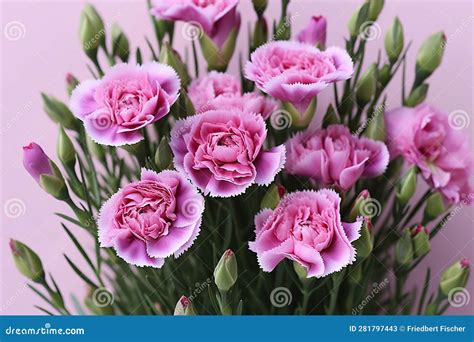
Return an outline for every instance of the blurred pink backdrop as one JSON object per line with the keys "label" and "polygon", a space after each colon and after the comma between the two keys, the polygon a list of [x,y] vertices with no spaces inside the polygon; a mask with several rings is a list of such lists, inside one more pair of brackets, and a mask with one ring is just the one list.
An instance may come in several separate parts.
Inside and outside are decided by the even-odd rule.
{"label": "blurred pink backdrop", "polygon": [[[55,158],[57,129],[42,110],[40,90],[68,101],[64,86],[65,73],[71,72],[82,80],[90,77],[85,65],[88,60],[82,52],[78,37],[79,17],[85,1],[2,1],[1,6],[1,128],[0,132],[1,146],[0,170],[1,180],[1,249],[0,314],[40,314],[32,305],[44,303],[25,286],[26,280],[14,267],[8,246],[9,238],[19,239],[29,245],[41,256],[46,270],[52,272],[64,293],[74,293],[80,298],[85,295],[85,287],[69,267],[61,254],[67,253],[79,261],[78,254],[59,225],[59,219],[52,213],[69,209],[44,193],[21,166],[21,147],[31,141],[39,142],[51,158]],[[406,42],[413,41],[408,57],[408,85],[412,80],[416,51],[426,36],[443,29],[448,41],[442,65],[429,80],[430,87],[428,101],[447,113],[459,110],[466,112],[472,120],[473,68],[473,6],[471,1],[387,1],[378,22],[381,29],[370,43],[366,61],[375,60],[379,49],[383,49],[384,34],[395,16],[399,16],[404,28]],[[432,245],[433,251],[410,280],[412,284],[421,282],[427,265],[431,267],[433,289],[437,285],[441,270],[463,257],[474,260],[473,245],[473,229],[474,215],[472,207],[463,207],[436,238]],[[310,15],[325,15],[328,20],[328,34],[327,45],[343,46],[350,15],[361,1],[340,1],[292,0],[289,7],[292,17],[293,33],[297,32],[308,22]],[[129,38],[133,49],[140,45],[145,57],[150,55],[143,36],[154,39],[145,1],[92,1],[102,16],[108,29],[113,22],[119,22]],[[238,5],[243,18],[238,48],[246,57],[248,24],[256,19],[250,0],[244,0]],[[391,83],[387,107],[399,106],[400,101],[400,78]],[[280,1],[270,1],[265,16],[270,24],[280,14]],[[189,42],[182,39],[181,25],[177,25],[174,42],[180,52]],[[332,91],[328,90],[320,96],[319,117],[332,97]],[[448,310],[449,314],[473,314],[472,304]],[[239,64],[235,54],[229,71],[236,72]],[[472,276],[467,290],[472,294],[474,282]],[[472,133],[473,122],[464,129]],[[90,238],[77,232],[84,242]]]}

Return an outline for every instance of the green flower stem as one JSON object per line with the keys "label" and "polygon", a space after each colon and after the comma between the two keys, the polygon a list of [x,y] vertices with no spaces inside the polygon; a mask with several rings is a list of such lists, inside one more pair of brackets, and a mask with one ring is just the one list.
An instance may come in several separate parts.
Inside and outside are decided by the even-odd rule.
{"label": "green flower stem", "polygon": [[232,315],[232,309],[228,300],[228,292],[226,291],[219,291],[220,295],[220,303],[219,303],[222,316],[223,315]]}

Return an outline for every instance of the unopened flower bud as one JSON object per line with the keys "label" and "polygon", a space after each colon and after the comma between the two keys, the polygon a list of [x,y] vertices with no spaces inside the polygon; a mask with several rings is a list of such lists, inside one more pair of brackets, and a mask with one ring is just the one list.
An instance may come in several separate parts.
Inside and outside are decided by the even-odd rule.
{"label": "unopened flower bud", "polygon": [[68,190],[63,177],[58,177],[44,174],[40,176],[40,185],[46,192],[54,197],[59,200],[67,200],[70,198],[69,195]]}
{"label": "unopened flower bud", "polygon": [[267,0],[252,0],[253,5],[255,12],[256,12],[258,17],[261,17],[263,14],[267,6]]}
{"label": "unopened flower bud", "polygon": [[312,16],[309,23],[307,25],[302,31],[300,31],[297,37],[298,41],[305,43],[307,43],[311,45],[316,46],[321,49],[325,49],[326,40],[327,22],[325,16]]}
{"label": "unopened flower bud", "polygon": [[446,38],[443,32],[439,32],[434,34],[427,38],[419,49],[416,61],[416,73],[415,86],[420,84],[433,73],[440,64],[442,60],[443,55],[446,42]]}
{"label": "unopened flower bud", "polygon": [[67,167],[73,169],[75,165],[76,161],[76,152],[73,143],[64,130],[63,127],[60,127],[58,136],[57,151],[58,157],[61,162]]}
{"label": "unopened flower bud", "polygon": [[417,179],[417,170],[416,166],[412,166],[408,171],[403,177],[400,182],[397,186],[397,191],[396,196],[399,202],[403,206],[405,206],[413,196],[416,190],[417,182],[416,177]]}
{"label": "unopened flower bud", "polygon": [[374,108],[373,112],[370,117],[369,122],[365,130],[363,135],[373,140],[381,141],[385,141],[386,132],[385,125],[385,117],[384,112],[385,104],[381,104],[383,105],[378,105]]}
{"label": "unopened flower bud", "polygon": [[256,22],[251,41],[251,51],[253,51],[258,47],[261,45],[265,44],[268,40],[268,29],[266,19],[263,17],[259,17]]}
{"label": "unopened flower bud", "polygon": [[41,147],[41,146],[33,142],[23,147],[23,163],[24,167],[31,176],[39,183],[41,174],[47,174],[52,175],[53,173],[50,163],[50,160]]}
{"label": "unopened flower bud", "polygon": [[159,170],[163,170],[167,169],[172,168],[173,160],[173,155],[170,147],[168,139],[166,137],[162,137],[162,138],[156,150],[155,155],[154,161]]}
{"label": "unopened flower bud", "polygon": [[391,69],[390,65],[386,64],[385,63],[379,71],[377,77],[378,77],[378,81],[382,86],[386,86],[390,78],[391,73]]}
{"label": "unopened flower bud", "polygon": [[358,81],[356,85],[356,98],[358,105],[362,107],[366,105],[371,99],[375,93],[376,88],[377,76],[377,66],[374,62],[368,69],[364,74]]}
{"label": "unopened flower bud", "polygon": [[18,270],[26,277],[32,281],[39,283],[44,282],[45,274],[43,268],[42,263],[38,255],[32,250],[24,244],[16,240],[10,239],[9,243],[15,264]]}
{"label": "unopened flower bud", "polygon": [[72,92],[79,83],[79,82],[75,76],[69,73],[67,74],[66,75],[66,90],[69,96]]}
{"label": "unopened flower bud", "polygon": [[368,20],[373,21],[377,20],[378,17],[383,8],[384,4],[384,0],[366,0],[366,3],[369,3],[369,9]]}
{"label": "unopened flower bud", "polygon": [[371,232],[371,218],[365,217],[362,225],[360,233],[360,237],[354,242],[354,247],[357,253],[357,259],[363,259],[370,255],[373,249],[373,238]]}
{"label": "unopened flower bud", "polygon": [[449,295],[450,291],[456,288],[463,288],[466,286],[470,271],[470,267],[468,259],[462,259],[451,266],[442,274],[440,282],[440,287],[441,291],[445,296]]}
{"label": "unopened flower bud", "polygon": [[369,199],[370,201],[370,195],[369,191],[365,189],[361,191],[355,200],[350,211],[349,216],[349,221],[352,222],[356,220],[358,216],[363,216],[364,209],[363,209],[366,204]]}
{"label": "unopened flower bud", "polygon": [[329,103],[327,110],[323,119],[322,126],[323,128],[327,128],[330,125],[336,124],[340,124],[340,121],[338,116],[335,111],[333,106],[330,104]]}
{"label": "unopened flower bud", "polygon": [[113,56],[119,57],[122,62],[127,62],[130,54],[129,42],[126,36],[118,24],[114,23],[111,28],[112,46],[112,52]]}
{"label": "unopened flower bud", "polygon": [[80,23],[80,38],[83,49],[87,56],[93,60],[97,60],[97,52],[99,46],[105,46],[105,31],[103,22],[100,16],[93,6],[89,4],[87,4],[81,14]]}
{"label": "unopened flower bud", "polygon": [[214,280],[217,287],[220,291],[229,291],[230,289],[235,283],[237,279],[238,275],[237,263],[235,255],[229,248],[224,253],[218,263],[214,271]]}
{"label": "unopened flower bud", "polygon": [[78,127],[78,122],[77,120],[69,109],[65,104],[54,97],[42,93],[41,95],[43,99],[43,108],[50,118],[55,122],[59,124],[68,129],[76,130]]}
{"label": "unopened flower bud", "polygon": [[414,256],[418,258],[419,257],[426,255],[430,250],[429,234],[425,227],[420,224],[412,229],[411,231],[413,243],[414,251]]}
{"label": "unopened flower bud", "polygon": [[405,101],[405,106],[408,107],[414,107],[423,102],[426,98],[429,87],[428,83],[423,83],[417,87],[413,90]]}
{"label": "unopened flower bud", "polygon": [[395,255],[397,263],[400,268],[405,269],[409,268],[412,262],[414,257],[413,246],[411,237],[411,233],[409,229],[406,229],[403,233],[399,240],[397,241],[395,249]]}
{"label": "unopened flower bud", "polygon": [[192,316],[196,315],[193,305],[189,299],[185,296],[181,296],[177,303],[174,311],[174,315],[177,316]]}
{"label": "unopened flower bud", "polygon": [[403,27],[398,17],[395,17],[394,21],[387,32],[385,36],[385,41],[384,39],[386,53],[388,57],[391,64],[394,64],[398,59],[403,49],[404,44],[404,40]]}
{"label": "unopened flower bud", "polygon": [[172,67],[176,71],[180,78],[182,85],[185,87],[190,83],[190,77],[186,66],[183,62],[179,54],[172,48],[168,42],[164,42],[161,48],[159,58],[160,62],[168,65]]}
{"label": "unopened flower bud", "polygon": [[440,215],[445,211],[445,206],[444,202],[443,197],[440,192],[435,192],[429,196],[426,202],[426,206],[424,211],[423,222],[427,223],[438,217]]}

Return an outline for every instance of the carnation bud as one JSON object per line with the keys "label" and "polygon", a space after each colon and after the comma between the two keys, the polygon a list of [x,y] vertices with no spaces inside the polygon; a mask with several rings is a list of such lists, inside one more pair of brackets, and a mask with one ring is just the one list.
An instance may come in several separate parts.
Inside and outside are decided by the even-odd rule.
{"label": "carnation bud", "polygon": [[358,81],[356,85],[356,98],[358,106],[364,107],[371,99],[375,93],[377,80],[376,76],[377,72],[377,66],[374,62],[368,69],[365,73]]}
{"label": "carnation bud", "polygon": [[360,233],[360,237],[353,243],[355,249],[357,253],[357,259],[363,259],[370,255],[373,249],[373,238],[370,230],[372,224],[370,218],[365,217],[362,225]]}
{"label": "carnation bud", "polygon": [[258,46],[262,45],[268,41],[268,30],[267,23],[264,17],[259,17],[256,22],[251,41],[251,51],[254,51]]}
{"label": "carnation bud", "polygon": [[458,288],[464,288],[466,285],[469,277],[470,269],[469,261],[464,258],[454,264],[444,271],[441,277],[440,284],[440,288],[443,295],[448,296],[451,290]]}
{"label": "carnation bud", "polygon": [[[106,303],[102,303],[101,295],[105,295],[106,294],[99,291],[104,291],[104,289],[90,288],[84,302],[86,306],[93,314],[102,316],[107,315],[114,315],[114,309],[112,303],[114,302]],[[109,298],[103,297],[107,300]]]}
{"label": "carnation bud", "polygon": [[377,77],[378,77],[378,81],[382,86],[386,86],[387,85],[390,78],[391,73],[391,69],[390,65],[386,64],[385,63],[379,71]]}
{"label": "carnation bud", "polygon": [[76,161],[76,152],[74,146],[72,142],[62,127],[60,127],[59,130],[58,140],[57,147],[57,151],[58,157],[62,164],[71,169],[73,169],[75,165]]}
{"label": "carnation bud", "polygon": [[349,21],[348,26],[349,32],[352,39],[356,38],[359,34],[360,33],[359,31],[362,24],[367,21],[369,12],[369,3],[365,3],[356,10],[351,17]]}
{"label": "carnation bud", "polygon": [[164,42],[161,48],[159,58],[160,62],[168,65],[172,67],[176,71],[180,78],[182,85],[185,87],[190,83],[190,77],[188,73],[186,65],[183,62],[179,54],[172,48],[168,42]]}
{"label": "carnation bud", "polygon": [[414,256],[418,258],[419,257],[426,255],[430,250],[429,234],[425,227],[420,224],[411,230],[414,250]]}
{"label": "carnation bud", "polygon": [[56,198],[56,199],[64,201],[70,199],[69,195],[68,190],[63,177],[58,177],[45,174],[40,176],[40,184],[43,189],[49,194]]}
{"label": "carnation bud", "polygon": [[435,192],[429,196],[426,202],[426,204],[424,212],[423,221],[425,224],[431,221],[436,218],[440,215],[445,211],[445,206],[444,201],[442,196],[440,192]]}
{"label": "carnation bud", "polygon": [[186,296],[181,296],[177,303],[174,311],[174,315],[177,316],[192,316],[196,315],[193,304],[191,302]]}
{"label": "carnation bud", "polygon": [[280,186],[279,186],[274,183],[267,190],[261,202],[261,209],[266,208],[273,209],[277,206],[280,201],[281,197],[281,193]]}
{"label": "carnation bud", "polygon": [[406,229],[403,233],[399,240],[397,241],[395,249],[395,255],[398,266],[403,269],[407,269],[411,264],[413,260],[414,256],[412,239],[410,230]]}
{"label": "carnation bud", "polygon": [[168,139],[166,137],[162,137],[162,138],[156,150],[155,155],[154,161],[159,170],[163,170],[167,169],[172,168],[173,160],[173,156],[169,143]]}
{"label": "carnation bud", "polygon": [[23,147],[23,163],[24,167],[31,176],[39,183],[40,177],[43,174],[47,174],[52,175],[53,171],[51,167],[50,160],[41,147],[41,146],[33,142]]}
{"label": "carnation bud", "polygon": [[118,24],[114,23],[111,28],[112,46],[112,52],[113,56],[119,57],[122,62],[127,62],[129,57],[130,51],[129,46],[129,42],[126,36]]}
{"label": "carnation bud", "polygon": [[267,6],[267,0],[252,0],[253,5],[255,12],[256,12],[258,17],[261,17],[263,14]]}
{"label": "carnation bud", "polygon": [[309,23],[308,22],[307,26],[297,35],[298,41],[310,44],[317,47],[321,49],[325,49],[326,40],[327,22],[325,17],[321,16],[312,16]]}
{"label": "carnation bud", "polygon": [[391,64],[395,63],[399,57],[403,49],[404,44],[404,40],[403,27],[398,17],[395,17],[394,21],[387,32],[385,36],[385,50]]}
{"label": "carnation bud", "polygon": [[240,21],[237,21],[229,33],[226,40],[220,47],[204,32],[202,34],[200,38],[200,43],[202,52],[205,59],[207,63],[209,70],[213,70],[220,71],[224,72],[226,69],[235,49],[237,37],[239,29]]}
{"label": "carnation bud", "polygon": [[97,56],[98,46],[105,46],[105,31],[103,22],[100,16],[92,5],[87,4],[81,14],[80,23],[80,38],[82,46],[84,51],[91,60],[96,60]]}
{"label": "carnation bud", "polygon": [[385,141],[385,122],[384,111],[385,105],[377,105],[374,109],[373,113],[371,114],[369,122],[364,132],[364,136],[365,136],[373,140],[381,141]]}
{"label": "carnation bud", "polygon": [[66,88],[68,95],[71,95],[72,92],[79,83],[79,82],[76,77],[69,73],[67,74],[66,75]]}
{"label": "carnation bud", "polygon": [[340,122],[339,118],[335,111],[333,106],[330,104],[329,103],[327,110],[323,119],[322,126],[323,128],[327,128],[330,125],[337,124],[341,123]]}
{"label": "carnation bud", "polygon": [[39,283],[43,283],[45,279],[45,275],[41,260],[37,254],[26,245],[16,240],[10,239],[9,243],[11,251],[13,256],[14,262],[18,270],[26,277],[32,281]]}
{"label": "carnation bud", "polygon": [[77,120],[69,109],[65,104],[54,97],[42,93],[41,95],[43,99],[43,108],[50,118],[55,122],[59,124],[68,129],[77,130],[79,126]]}
{"label": "carnation bud", "polygon": [[416,61],[416,75],[415,84],[416,86],[420,84],[433,73],[440,64],[442,60],[443,55],[446,42],[446,38],[443,32],[439,32],[434,34],[427,38],[419,49]]}
{"label": "carnation bud", "polygon": [[365,189],[361,191],[355,200],[353,205],[349,214],[349,221],[352,222],[356,220],[358,216],[363,216],[364,209],[363,209],[366,204],[367,201],[371,199],[369,191]]}
{"label": "carnation bud", "polygon": [[413,165],[403,177],[400,182],[397,186],[397,191],[396,196],[399,202],[402,206],[406,205],[414,194],[416,190],[417,182],[416,177],[417,179],[417,167]]}
{"label": "carnation bud", "polygon": [[405,106],[410,107],[414,107],[423,102],[426,98],[429,87],[428,83],[424,83],[413,89],[413,90],[405,101]]}
{"label": "carnation bud", "polygon": [[293,267],[295,272],[300,280],[305,280],[308,278],[307,273],[307,269],[299,263],[295,261],[293,263]]}
{"label": "carnation bud", "polygon": [[369,3],[369,11],[368,18],[370,21],[374,21],[377,20],[378,17],[383,8],[384,4],[384,0],[366,0],[366,3]]}
{"label": "carnation bud", "polygon": [[234,254],[232,250],[228,249],[224,253],[218,263],[214,271],[214,280],[217,287],[220,291],[229,291],[231,287],[235,284],[238,276],[237,262]]}

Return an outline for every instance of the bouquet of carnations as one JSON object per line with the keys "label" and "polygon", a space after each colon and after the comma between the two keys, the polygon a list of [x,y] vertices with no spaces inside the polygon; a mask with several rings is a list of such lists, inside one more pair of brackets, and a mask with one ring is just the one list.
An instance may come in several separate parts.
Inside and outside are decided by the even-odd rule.
{"label": "bouquet of carnations", "polygon": [[[236,43],[242,23],[237,0],[199,1],[153,0],[147,4],[156,39],[146,39],[148,47],[132,49],[125,33],[115,24],[108,31],[95,7],[86,5],[81,15],[80,39],[89,63],[90,79],[80,81],[67,74],[68,104],[43,93],[45,111],[59,126],[56,162],[50,159],[40,146],[32,142],[23,148],[23,165],[43,190],[71,207],[71,213],[58,213],[63,231],[70,238],[83,260],[64,257],[88,292],[84,299],[74,295],[67,301],[52,275],[44,270],[40,257],[29,247],[15,239],[9,242],[17,269],[31,281],[29,287],[49,305],[36,307],[46,314],[153,315],[330,314],[441,314],[449,307],[469,298],[465,288],[469,273],[469,261],[462,259],[444,271],[440,283],[430,287],[431,273],[416,266],[430,253],[430,241],[448,223],[454,210],[471,202],[473,195],[469,180],[473,165],[467,138],[461,132],[463,116],[447,115],[425,103],[429,87],[429,77],[440,65],[447,40],[441,31],[427,38],[417,53],[414,83],[407,88],[404,73],[408,64],[403,25],[397,17],[385,34],[384,49],[373,63],[364,63],[364,53],[385,1],[366,1],[352,14],[344,46],[326,46],[326,17],[316,15],[292,38],[291,1],[281,0],[281,14],[269,33],[265,12],[267,6],[280,6],[276,1],[253,0],[257,21],[249,24],[248,44],[243,47]],[[386,89],[397,72],[403,72],[401,104],[386,108]],[[408,275],[423,271],[425,280],[414,287],[405,286]],[[333,99],[327,108],[318,108],[318,94],[329,91]],[[226,72],[231,58],[240,59],[237,73]],[[90,241],[79,241],[76,230],[85,230],[90,236]],[[182,54],[172,48],[177,39],[187,47]]]}

